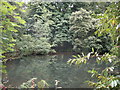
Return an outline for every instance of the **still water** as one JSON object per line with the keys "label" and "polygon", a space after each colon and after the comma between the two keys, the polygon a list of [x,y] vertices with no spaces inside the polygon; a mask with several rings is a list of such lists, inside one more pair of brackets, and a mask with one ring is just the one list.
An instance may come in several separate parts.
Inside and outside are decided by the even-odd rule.
{"label": "still water", "polygon": [[49,87],[54,87],[55,81],[55,80],[59,80],[60,81],[59,86],[63,87],[64,88],[84,88],[89,87],[85,81],[93,79],[93,78],[89,77],[92,75],[87,72],[87,71],[92,69],[94,68],[98,69],[98,70],[103,68],[103,65],[99,65],[99,66],[96,64],[94,59],[89,60],[89,62],[85,65],[78,66],[80,67],[74,65],[70,66],[67,62],[71,57],[72,59],[72,53],[60,53],[56,55],[37,56],[32,56],[22,57],[22,58],[17,60],[13,60],[7,63],[7,70],[9,81],[7,85],[16,86],[18,86],[22,84],[22,83],[27,81],[31,79],[32,78],[37,78],[38,81],[43,80],[44,80],[51,86]]}

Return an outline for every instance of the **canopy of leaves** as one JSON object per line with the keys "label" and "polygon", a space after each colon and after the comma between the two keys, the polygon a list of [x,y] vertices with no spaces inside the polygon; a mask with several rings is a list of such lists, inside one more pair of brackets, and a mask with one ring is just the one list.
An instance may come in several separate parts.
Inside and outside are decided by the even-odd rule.
{"label": "canopy of leaves", "polygon": [[73,50],[79,52],[85,52],[84,50],[88,51],[92,50],[90,49],[93,48],[99,52],[101,53],[104,52],[109,51],[111,48],[110,44],[111,45],[112,45],[110,40],[109,37],[106,36],[100,37],[99,38],[93,34],[96,30],[96,27],[97,19],[96,19],[91,16],[92,12],[89,11],[89,12],[82,8],[79,11],[73,12],[70,18],[71,28],[70,26],[70,31],[72,36]]}
{"label": "canopy of leaves", "polygon": [[14,1],[14,4],[10,2],[2,1],[0,3],[0,17],[1,15],[0,24],[0,35],[1,33],[0,38],[1,38],[0,42],[1,46],[0,51],[0,55],[3,55],[1,54],[11,51],[15,50],[13,48],[13,47],[15,44],[14,45],[15,39],[14,40],[13,35],[17,32],[19,31],[15,28],[21,27],[20,24],[24,24],[26,23],[20,16],[19,18],[19,13],[16,13],[15,10],[17,9],[17,5],[22,4],[19,2],[15,3]]}

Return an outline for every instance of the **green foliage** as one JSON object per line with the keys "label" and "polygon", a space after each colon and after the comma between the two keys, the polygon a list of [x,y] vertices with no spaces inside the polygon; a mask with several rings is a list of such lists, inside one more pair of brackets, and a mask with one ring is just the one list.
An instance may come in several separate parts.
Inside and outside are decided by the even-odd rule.
{"label": "green foliage", "polygon": [[86,57],[82,52],[82,56],[78,55],[77,56],[73,55],[73,57],[76,59],[71,59],[67,61],[68,65],[69,63],[70,65],[75,63],[76,65],[85,64],[86,64],[86,63],[90,56],[90,52]]}
{"label": "green foliage", "polygon": [[[25,17],[25,18],[27,22],[26,26],[24,27],[24,31],[19,38],[19,40],[17,42],[17,47],[20,51],[22,56],[23,55],[38,54],[47,54],[53,51],[53,52],[55,51],[51,50],[52,45],[50,43],[50,37],[51,31],[50,26],[54,23],[51,19],[50,21],[51,13],[46,7],[47,3],[42,4],[44,3],[37,1],[32,1],[34,2],[30,2],[27,7],[28,12],[27,13],[27,17]],[[26,35],[23,35],[24,34]]]}
{"label": "green foliage", "polygon": [[47,41],[45,37],[35,38],[30,35],[23,35],[23,36],[20,41],[19,39],[16,44],[16,46],[20,51],[21,55],[25,55],[36,54],[48,54],[51,50],[51,46]]}
{"label": "green foliage", "polygon": [[[107,33],[111,38],[113,43],[114,43],[114,49],[115,51],[115,47],[118,51],[116,53],[118,52],[119,54],[119,50],[120,42],[119,44],[120,39],[120,35],[119,37],[120,33],[120,29],[118,29],[120,28],[116,29],[117,26],[120,22],[120,15],[119,17],[120,13],[119,7],[120,3],[118,1],[117,3],[113,3],[107,8],[106,12],[102,15],[98,15],[98,16],[100,19],[100,21],[98,25],[98,31],[96,31],[96,34],[98,34],[98,36],[101,36]],[[119,56],[118,53],[117,56]],[[112,50],[113,52],[113,49]]]}
{"label": "green foliage", "polygon": [[84,51],[82,50],[85,49],[85,39],[91,35],[91,32],[94,32],[95,26],[94,27],[95,20],[96,19],[92,18],[90,14],[92,13],[87,11],[86,10],[81,8],[79,11],[73,12],[70,18],[71,28],[70,26],[70,31],[72,36],[73,44],[73,49],[78,52]]}
{"label": "green foliage", "polygon": [[[106,5],[108,4],[104,3],[100,3],[98,4],[93,2],[89,3],[91,2],[78,2],[80,3],[76,2],[58,2],[54,3],[51,3],[51,6],[50,4],[49,9],[52,13],[52,19],[54,22],[54,23],[51,28],[52,29],[51,33],[52,32],[51,40],[53,44],[54,45],[59,46],[64,44],[64,42],[73,43],[74,48],[77,48],[79,45],[74,46],[74,44],[78,44],[79,42],[76,38],[75,42],[74,39],[72,42],[72,37],[70,32],[71,24],[69,23],[75,23],[72,20],[69,22],[70,17],[72,17],[71,14],[76,11],[78,11],[81,9],[79,8],[87,9],[87,11],[90,10],[96,13],[101,13],[99,12],[104,11],[105,7],[103,5],[107,6]],[[85,22],[83,21],[85,23],[89,23],[87,24],[86,25],[90,24],[89,25],[89,26],[85,28],[89,28],[89,27],[91,24],[86,21]],[[101,8],[96,8],[96,6],[101,7]],[[102,10],[100,9],[102,8]]]}
{"label": "green foliage", "polygon": [[12,35],[17,32],[17,29],[14,27],[20,27],[19,23],[20,24],[24,24],[26,22],[22,19],[20,18],[22,17],[16,16],[17,14],[16,15],[15,10],[18,8],[14,5],[11,5],[10,3],[2,1],[1,3],[0,1],[1,18],[2,16],[1,21],[1,35],[2,33],[1,37],[2,35],[1,40],[2,38],[1,44],[3,52],[1,53],[7,53],[5,52],[13,51],[13,47],[15,44],[14,45],[15,40]]}
{"label": "green foliage", "polygon": [[[14,28],[17,27],[21,27],[17,24],[19,23],[23,24],[26,22],[20,18],[22,17],[16,16],[15,17],[16,14],[14,12],[17,7],[10,4],[10,3],[2,1],[1,3],[0,1],[0,9],[1,15],[2,19],[1,17],[1,23],[0,21],[1,25],[0,23],[1,27],[0,25],[1,29],[1,41],[2,51],[4,51],[0,53],[4,53],[9,51],[13,51],[13,48],[12,48],[14,45],[13,41],[14,42],[15,41],[13,37],[12,36],[13,33],[18,31]],[[17,22],[14,21],[14,22],[11,20],[16,19]],[[20,20],[17,19],[18,17],[19,19]],[[23,22],[18,22],[21,21]]]}
{"label": "green foliage", "polygon": [[94,35],[95,36],[89,36],[89,37],[85,39],[85,45],[88,50],[89,48],[89,52],[91,48],[94,48],[96,52],[100,53],[101,54],[105,53],[106,52],[110,52],[111,49],[113,45],[112,41],[108,35],[103,35],[105,36],[98,37]]}
{"label": "green foliage", "polygon": [[[72,46],[71,43],[75,44],[77,45],[73,47],[76,48],[76,52],[77,51],[77,47],[81,46],[76,44],[80,44],[78,39],[72,41],[72,37],[70,31],[71,24],[69,22],[70,17],[73,11],[74,12],[80,10],[81,7],[86,9],[89,10],[93,10],[93,12],[98,13],[99,13],[106,8],[103,6],[101,6],[101,2],[100,4],[97,4],[98,7],[101,7],[103,8],[99,10],[98,12],[96,8],[92,8],[97,6],[96,5],[96,3],[86,3],[82,2],[76,3],[72,2],[44,2],[44,3],[40,1],[31,1],[28,5],[27,14],[26,18],[25,16],[27,22],[25,30],[26,32],[24,33],[34,35],[36,37],[40,37],[44,31],[44,35],[48,37],[47,38],[49,42],[52,46],[56,48],[57,47],[61,47],[65,45],[66,43]],[[91,23],[86,24],[85,28],[89,28],[92,29],[91,25],[93,25],[94,19],[92,23],[92,21],[89,21]],[[93,19],[89,13],[88,17],[92,19],[91,20]],[[85,23],[87,23],[87,21],[82,21]],[[104,5],[107,5],[105,2]],[[89,5],[89,8],[85,8],[88,7]],[[85,44],[83,47],[86,46]],[[91,46],[87,46],[90,47],[91,49]],[[85,19],[88,20],[90,19]],[[103,46],[102,49],[104,48]],[[88,12],[87,10],[86,12]],[[88,36],[90,36],[89,34]],[[88,27],[87,26],[88,24]]]}
{"label": "green foliage", "polygon": [[65,41],[66,42],[70,43],[71,42],[71,38],[68,28],[69,30],[69,17],[72,11],[70,7],[69,8],[70,3],[66,3],[62,2],[58,3],[59,2],[55,3],[51,3],[51,6],[49,6],[51,11],[52,11],[52,17],[51,18],[54,22],[54,23],[51,27],[51,39],[50,39],[53,45],[56,46],[60,46],[64,45]]}
{"label": "green foliage", "polygon": [[50,26],[51,25],[54,23],[50,18],[52,14],[49,10],[50,9],[47,9],[46,5],[48,4],[49,6],[49,3],[43,3],[39,1],[32,1],[34,2],[30,2],[28,5],[30,6],[28,6],[28,10],[29,10],[27,18],[26,17],[27,22],[27,26],[26,30],[27,28],[27,33],[32,34],[30,35],[35,34],[41,34],[42,35],[44,31],[44,35],[48,37],[49,36],[51,31]]}
{"label": "green foliage", "polygon": [[[20,25],[27,23],[19,16],[19,13],[16,13],[16,11],[18,8],[19,4],[23,5],[22,4],[21,2],[20,2],[12,4],[11,2],[3,1],[4,0],[0,1],[0,18],[1,16],[0,21],[0,60],[3,60],[1,61],[6,62],[7,60],[5,56],[3,54],[14,51],[15,41],[16,41],[14,37],[13,36],[14,34],[18,32],[18,30],[19,29],[16,29],[21,27]],[[5,68],[2,67],[2,68],[3,73],[7,73],[6,72]]]}
{"label": "green foliage", "polygon": [[116,28],[120,21],[119,20],[119,12],[120,14],[119,9],[117,6],[119,6],[119,3],[115,4],[114,3],[108,7],[106,11],[103,15],[98,15],[98,18],[100,18],[100,23],[99,21],[98,28],[99,30],[95,32],[99,35],[98,36],[104,35],[105,33],[109,34],[112,38],[113,41],[115,42],[117,39],[117,35],[118,37],[119,32],[116,32]]}
{"label": "green foliage", "polygon": [[[112,40],[114,46],[111,50],[111,54],[107,53],[103,54],[102,56],[98,56],[98,54],[93,52],[91,52],[95,54],[93,54],[96,58],[96,60],[98,64],[102,63],[106,63],[110,65],[111,66],[107,67],[100,72],[96,71],[95,69],[87,71],[92,74],[92,78],[93,76],[97,78],[97,82],[88,81],[89,85],[90,85],[97,88],[102,89],[108,88],[109,89],[119,89],[120,87],[120,79],[119,72],[120,74],[119,70],[117,73],[116,69],[118,69],[120,65],[120,58],[119,54],[120,52],[119,47],[120,45],[119,40],[119,36],[120,32],[119,31],[120,29],[115,27],[119,26],[118,25],[120,21],[118,20],[120,20],[119,15],[120,15],[119,12],[120,12],[119,9],[120,2],[116,2],[118,3],[112,3],[107,9],[104,14],[99,17],[100,21],[99,19],[98,30],[97,29],[96,34],[98,34],[98,36],[106,36],[104,35],[108,34]],[[79,64],[80,64],[84,63],[80,61],[83,60],[81,59],[88,56],[89,55],[90,57],[90,52],[87,56],[79,57],[81,58],[77,57],[76,59],[70,60],[70,62],[80,62]],[[86,63],[86,60],[88,59],[85,58],[84,62]],[[93,49],[92,51],[94,51]],[[76,64],[78,63],[74,63]]]}
{"label": "green foliage", "polygon": [[[70,29],[69,18],[70,17],[72,12],[78,11],[81,7],[84,8],[89,7],[87,6],[91,7],[88,9],[93,10],[93,5],[95,8],[96,4],[96,3],[85,3],[81,2],[77,3],[71,2],[73,3],[69,2],[50,2],[52,3],[44,2],[44,3],[40,1],[32,1],[29,3],[28,10],[28,15],[26,19],[28,21],[27,30],[29,31],[26,31],[30,34],[34,31],[34,28],[33,27],[35,22],[39,22],[37,21],[38,19],[42,21],[42,25],[43,24],[47,23],[49,27],[48,31],[49,30],[50,31],[49,35],[50,39],[49,37],[50,40],[49,40],[51,44],[55,47],[59,46],[63,46],[64,44],[64,43],[68,42],[66,43],[71,43],[71,40],[72,36],[71,38],[69,27]],[[105,6],[100,6],[101,5],[97,4],[99,7],[103,7]],[[95,14],[97,10],[94,8],[95,10]],[[107,4],[105,3],[104,3],[105,5]],[[100,14],[100,9],[99,12]],[[31,29],[32,27],[33,29]],[[40,26],[39,27],[40,29]]]}
{"label": "green foliage", "polygon": [[66,62],[71,65],[73,64],[77,65],[86,64],[89,59],[94,56],[98,56],[97,52],[94,52],[94,49],[92,47],[92,52],[91,52],[86,55],[83,53],[81,54],[83,55],[73,55],[74,59],[70,59]]}
{"label": "green foliage", "polygon": [[[113,43],[114,41],[114,46],[111,51],[112,51],[112,54],[106,54],[104,55],[100,58],[99,58],[98,62],[99,60],[103,62],[106,61],[110,63],[112,63],[111,66],[112,67],[108,67],[101,72],[106,72],[106,73],[108,76],[95,83],[95,85],[98,85],[96,86],[102,88],[103,83],[100,82],[104,82],[104,87],[116,89],[117,87],[117,89],[120,88],[119,85],[120,87],[120,79],[118,74],[117,76],[115,73],[112,75],[110,74],[109,76],[109,71],[114,72],[116,72],[115,69],[115,68],[119,68],[120,64],[120,56],[119,52],[120,54],[119,48],[120,44],[119,41],[120,29],[115,27],[117,27],[117,26],[120,22],[120,10],[119,8],[120,2],[116,2],[118,3],[112,3],[107,9],[104,14],[100,17],[98,18],[102,18],[100,20],[99,26],[98,24],[98,29],[99,29],[96,33],[100,36],[106,34],[106,33],[111,37],[112,41]],[[119,70],[118,73],[119,74]]]}
{"label": "green foliage", "polygon": [[96,29],[97,19],[93,18],[91,14],[93,13],[90,10],[89,12],[83,9],[80,9],[80,11],[77,11],[73,13],[72,14],[70,18],[71,28],[70,26],[70,31],[72,36],[73,50],[77,52],[83,52],[90,51],[92,47],[93,48],[96,49],[94,50],[100,53],[109,52],[112,46],[113,45],[111,40],[109,36],[107,34],[103,36],[99,37],[95,35],[92,34],[96,31]]}
{"label": "green foliage", "polygon": [[109,74],[108,71],[113,71],[114,68],[112,67],[108,67],[105,69],[100,73],[99,73],[95,70],[94,69],[92,70],[87,71],[92,74],[92,78],[94,75],[98,80],[98,82],[87,81],[89,82],[87,83],[91,86],[93,86],[97,88],[97,89],[100,88],[100,89],[105,88],[118,89],[120,84],[120,79],[118,74],[115,78],[114,76]]}
{"label": "green foliage", "polygon": [[34,31],[33,29],[34,34],[32,36],[36,37],[37,38],[46,38],[46,41],[49,41],[50,37],[50,31],[51,31],[49,26],[52,22],[53,21],[48,21],[43,24],[43,21],[38,19],[37,22],[34,23],[33,27]]}
{"label": "green foliage", "polygon": [[[88,6],[90,6],[89,10],[93,10],[93,7],[97,6],[96,5],[96,3],[86,3],[80,2],[80,3],[62,2],[55,2],[47,3],[49,2],[44,3],[40,1],[32,1],[28,4],[23,6],[23,2],[1,2],[5,5],[1,5],[1,11],[3,14],[2,13],[2,18],[6,18],[6,21],[2,20],[3,24],[5,24],[7,21],[7,27],[2,31],[3,35],[2,37],[4,37],[6,38],[3,38],[3,42],[8,43],[9,40],[12,40],[9,42],[13,42],[7,46],[5,44],[1,47],[4,49],[6,49],[6,51],[10,51],[13,50],[14,45],[13,43],[15,40],[13,39],[15,38],[17,39],[21,38],[22,34],[29,34],[33,37],[37,37],[34,39],[36,39],[39,37],[43,38],[42,37],[46,38],[47,42],[48,43],[49,43],[53,46],[63,46],[66,42],[71,44],[72,41],[69,29],[70,25],[69,22],[69,18],[72,12],[77,11],[82,7],[85,8]],[[27,8],[26,13],[22,13],[20,12],[25,12],[24,8]],[[7,29],[9,29],[7,34],[5,34]],[[98,4],[98,7],[104,7],[102,6]],[[23,17],[26,21],[26,22],[22,19]],[[96,14],[96,9],[94,7],[95,11]],[[26,23],[27,24],[23,25],[22,24]],[[6,7],[10,7],[9,9]],[[1,28],[3,28],[3,26],[0,27]],[[25,14],[25,16],[22,15]],[[20,26],[21,24],[23,26]],[[105,2],[104,4],[106,5]],[[23,9],[20,8],[22,7]],[[8,48],[5,47],[10,47]],[[8,17],[9,15],[9,19]],[[15,23],[14,21],[15,19]],[[14,38],[12,38],[13,36]],[[9,23],[11,24],[8,24]],[[23,29],[20,29],[21,28]],[[77,40],[76,41],[77,43]]]}
{"label": "green foliage", "polygon": [[[14,50],[14,45],[15,47],[20,53],[20,55],[41,54],[47,54],[51,52],[51,47],[56,46],[60,46],[64,45],[65,42],[72,43],[74,51],[81,52],[81,51],[93,48],[98,52],[105,52],[110,50],[112,45],[115,47],[110,51],[114,53],[113,54],[113,55],[105,53],[102,57],[98,57],[96,52],[94,56],[97,56],[97,62],[100,63],[104,62],[112,64],[112,66],[107,68],[100,73],[99,75],[97,71],[94,70],[90,71],[88,71],[98,78],[98,82],[92,84],[99,88],[111,88],[118,87],[119,83],[119,79],[117,76],[109,74],[108,70],[112,71],[117,67],[119,66],[119,60],[116,56],[120,57],[120,48],[119,50],[120,42],[120,29],[115,27],[119,26],[120,19],[119,2],[115,3],[112,3],[107,9],[105,13],[97,16],[100,20],[99,19],[98,29],[100,29],[96,31],[95,23],[96,24],[97,23],[95,18],[91,16],[93,12],[98,14],[105,10],[106,9],[104,5],[108,5],[105,3],[101,3],[96,5],[96,3],[71,3],[69,2],[65,3],[61,2],[61,3],[56,2],[48,3],[44,3],[40,1],[32,1],[28,4],[27,8],[27,12],[25,17],[21,16],[20,11],[24,12],[26,11],[21,9],[21,8],[23,4],[22,2],[9,2],[1,1],[0,4],[0,17],[1,15],[0,24],[0,59],[5,58],[4,54],[8,52],[13,52]],[[82,54],[82,56],[78,55],[79,56],[74,56],[75,58],[68,61],[68,63],[74,64],[72,63],[74,63],[78,65],[81,64],[86,64],[90,57],[93,52],[92,53],[88,53],[87,55]],[[43,87],[48,84],[43,80],[39,83],[39,87]],[[31,86],[25,84],[21,87],[27,88]],[[95,30],[99,37],[96,36],[92,34]],[[26,22],[27,21],[26,27],[23,26]],[[22,18],[26,18],[25,22]],[[113,44],[112,44],[110,39],[112,39]],[[2,68],[6,68],[3,65]],[[23,30],[20,29],[22,26]],[[92,12],[88,10],[93,10]],[[21,37],[16,37],[18,35]],[[87,10],[87,7],[90,6]],[[15,46],[15,42],[16,42],[16,46]],[[3,60],[6,61],[6,59]],[[6,72],[5,69],[4,72]],[[70,25],[69,23],[70,20]]]}
{"label": "green foliage", "polygon": [[78,55],[77,56],[73,56],[74,58],[75,59],[71,59],[67,62],[71,65],[72,64],[74,64],[78,66],[84,64],[86,64],[89,60],[91,57],[96,57],[96,61],[98,64],[105,63],[112,65],[109,67],[107,67],[100,72],[99,72],[94,69],[88,71],[88,73],[91,73],[92,74],[91,77],[97,78],[97,82],[93,81],[87,81],[89,85],[94,87],[97,88],[101,88],[99,89],[104,88],[118,89],[120,84],[120,79],[118,73],[119,75],[119,71],[116,71],[116,70],[119,66],[120,65],[119,61],[119,57],[118,59],[114,54],[114,56],[107,53],[102,56],[99,56],[97,52],[93,52],[95,51],[93,49],[92,52],[91,52],[86,55],[82,54],[82,56]]}
{"label": "green foliage", "polygon": [[[62,45],[64,42],[68,42],[70,41],[70,37],[68,29],[69,25],[68,23],[69,11],[67,11],[68,13],[63,12],[62,10],[66,8],[64,7],[68,7],[69,4],[65,3],[64,4],[62,3],[45,3],[45,2],[43,3],[39,1],[34,1],[29,3],[29,14],[27,19],[28,23],[29,23],[27,27],[32,31],[29,32],[28,30],[28,33],[34,32],[34,26],[35,26],[36,22],[39,22],[40,21],[43,26],[41,27],[40,23],[39,23],[37,27],[42,30],[44,30],[49,37],[49,42],[54,46]],[[39,32],[39,30],[35,30],[36,31],[37,31],[36,34]],[[33,30],[30,29],[33,28]],[[34,34],[35,34],[35,33],[32,33]]]}

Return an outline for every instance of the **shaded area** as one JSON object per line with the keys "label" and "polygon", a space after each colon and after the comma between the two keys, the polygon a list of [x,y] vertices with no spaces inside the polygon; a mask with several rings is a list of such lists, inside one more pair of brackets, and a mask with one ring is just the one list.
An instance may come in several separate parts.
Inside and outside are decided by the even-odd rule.
{"label": "shaded area", "polygon": [[78,67],[74,65],[70,66],[67,62],[71,57],[72,59],[72,53],[60,53],[56,55],[37,56],[31,56],[20,58],[22,59],[14,60],[12,61],[7,63],[7,69],[8,73],[9,83],[6,84],[6,86],[10,85],[15,87],[20,85],[24,82],[34,77],[38,78],[38,81],[42,80],[42,79],[46,81],[50,86],[50,87],[54,87],[55,81],[55,80],[59,80],[60,82],[59,86],[63,87],[64,88],[84,88],[89,87],[85,81],[91,79],[90,74],[89,74],[86,72],[90,69],[97,68],[99,70],[103,68],[103,66],[99,65],[98,67],[94,60],[90,60],[88,64],[86,65],[82,65]]}

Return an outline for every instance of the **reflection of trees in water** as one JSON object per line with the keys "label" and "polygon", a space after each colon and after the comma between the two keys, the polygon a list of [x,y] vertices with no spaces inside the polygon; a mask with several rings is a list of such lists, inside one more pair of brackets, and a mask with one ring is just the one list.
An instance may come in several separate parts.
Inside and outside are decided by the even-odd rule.
{"label": "reflection of trees in water", "polygon": [[13,68],[11,65],[10,69],[8,66],[8,75],[10,78],[10,83],[14,85],[18,85],[34,77],[38,78],[38,82],[39,81],[42,79],[46,81],[51,86],[49,87],[53,87],[55,82],[53,81],[58,80],[60,81],[60,86],[65,87],[86,87],[86,84],[84,84],[84,80],[85,81],[89,79],[90,79],[90,75],[87,72],[88,70],[94,68],[92,67],[96,67],[94,63],[92,62],[88,63],[87,66],[87,67],[83,65],[78,68],[75,68],[77,67],[73,65],[71,66],[67,64],[67,61],[71,55],[67,55],[59,54],[61,55],[44,56],[35,56],[23,57],[23,58],[19,60],[13,61]]}

